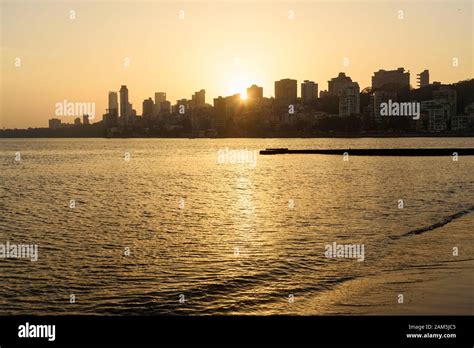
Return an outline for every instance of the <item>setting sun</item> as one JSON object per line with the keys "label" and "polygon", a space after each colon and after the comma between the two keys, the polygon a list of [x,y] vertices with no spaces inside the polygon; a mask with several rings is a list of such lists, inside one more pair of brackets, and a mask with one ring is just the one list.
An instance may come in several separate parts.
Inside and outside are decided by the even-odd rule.
{"label": "setting sun", "polygon": [[240,98],[243,100],[247,99],[247,88],[253,84],[256,83],[246,76],[245,75],[236,73],[231,76],[228,81],[228,85],[226,89],[227,91],[226,95],[229,95],[240,94]]}

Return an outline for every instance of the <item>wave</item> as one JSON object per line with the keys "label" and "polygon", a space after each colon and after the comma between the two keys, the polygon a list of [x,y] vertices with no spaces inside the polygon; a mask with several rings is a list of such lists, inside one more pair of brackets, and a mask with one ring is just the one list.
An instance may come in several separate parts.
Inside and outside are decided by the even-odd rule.
{"label": "wave", "polygon": [[418,235],[428,231],[432,231],[433,230],[441,227],[453,221],[454,220],[459,218],[474,211],[474,206],[471,206],[470,208],[463,210],[451,215],[444,218],[440,221],[428,226],[422,227],[408,232],[401,235],[395,235],[389,236],[390,239],[395,240],[399,239],[403,237],[407,237],[415,235]]}
{"label": "wave", "polygon": [[129,315],[205,315],[245,313],[255,313],[262,309],[271,310],[273,305],[278,302],[285,303],[287,295],[292,294],[296,297],[334,289],[334,287],[356,278],[352,276],[344,276],[327,279],[323,279],[316,284],[309,284],[303,287],[299,286],[292,287],[288,283],[280,284],[263,289],[258,287],[261,283],[278,280],[278,278],[273,278],[273,272],[250,276],[243,276],[214,283],[204,284],[183,291],[187,302],[185,307],[178,302],[179,291],[169,290],[148,292],[124,298],[107,298],[95,299],[100,302],[81,310],[86,314],[92,313],[98,315],[121,315],[125,312]]}

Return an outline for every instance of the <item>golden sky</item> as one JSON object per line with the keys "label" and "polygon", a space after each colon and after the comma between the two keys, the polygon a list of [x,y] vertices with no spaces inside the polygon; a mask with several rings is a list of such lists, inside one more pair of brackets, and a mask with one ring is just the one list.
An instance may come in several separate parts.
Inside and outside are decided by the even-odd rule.
{"label": "golden sky", "polygon": [[[411,84],[416,86],[416,73],[429,68],[431,81],[449,83],[473,77],[473,1],[371,1],[367,2],[339,1],[286,3],[273,1],[259,1],[228,2],[223,1],[191,2],[141,2],[119,1],[98,2],[72,1],[6,1],[1,3],[1,41],[0,128],[46,127],[48,119],[54,117],[56,103],[66,100],[72,102],[96,102],[96,120],[100,120],[107,106],[107,91],[118,91],[123,83],[128,86],[133,107],[141,114],[143,100],[154,96],[154,92],[163,91],[174,104],[180,98],[190,98],[195,91],[205,89],[208,104],[216,96],[237,93],[254,83],[264,87],[264,96],[273,96],[274,81],[283,78],[308,79],[318,82],[319,90],[327,89],[327,80],[344,71],[363,88],[370,86],[371,77],[376,70],[403,67],[411,72]],[[453,68],[452,59],[457,58],[460,64]],[[16,58],[21,58],[21,66],[15,66]],[[348,58],[349,66],[343,66],[344,58]],[[75,11],[75,19],[71,19],[71,10]],[[64,122],[72,122],[72,118],[65,117]],[[131,65],[125,64],[128,57]]]}

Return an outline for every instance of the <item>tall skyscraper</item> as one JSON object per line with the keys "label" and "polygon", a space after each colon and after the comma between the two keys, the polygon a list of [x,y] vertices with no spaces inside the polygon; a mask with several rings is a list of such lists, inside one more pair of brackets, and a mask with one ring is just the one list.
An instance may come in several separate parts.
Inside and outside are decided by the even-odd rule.
{"label": "tall skyscraper", "polygon": [[118,97],[117,92],[112,92],[111,90],[108,95],[108,114],[114,116],[118,116],[118,107],[119,109],[118,102]]}
{"label": "tall skyscraper", "polygon": [[226,123],[226,100],[224,97],[220,96],[218,98],[214,98],[214,106],[213,110],[214,112],[213,123],[213,127],[214,127],[219,130],[224,128]]}
{"label": "tall skyscraper", "polygon": [[297,80],[289,79],[283,79],[275,82],[275,101],[281,105],[290,105],[296,103],[297,99]]}
{"label": "tall skyscraper", "polygon": [[120,91],[120,117],[123,123],[126,125],[128,124],[131,108],[131,106],[129,102],[129,96],[127,87],[124,85],[122,85]]}
{"label": "tall skyscraper", "polygon": [[263,97],[263,87],[260,87],[256,85],[252,85],[251,87],[247,88],[247,101],[250,103],[259,103],[262,101]]}
{"label": "tall skyscraper", "polygon": [[118,100],[118,96],[117,92],[110,91],[108,94],[108,107],[107,112],[104,116],[104,121],[107,128],[113,127],[117,127],[118,123],[119,109]]}
{"label": "tall skyscraper", "polygon": [[388,71],[384,70],[380,70],[374,73],[372,77],[372,90],[398,90],[404,88],[408,88],[410,83],[410,73],[403,68],[399,68],[396,70],[390,70]]}
{"label": "tall skyscraper", "polygon": [[301,98],[303,102],[310,102],[316,100],[318,95],[318,84],[312,81],[306,80],[301,84]]}
{"label": "tall skyscraper", "polygon": [[145,117],[149,117],[153,116],[154,110],[154,103],[152,98],[149,98],[144,100],[142,105],[143,107],[142,112],[142,116]]}
{"label": "tall skyscraper", "polygon": [[424,87],[429,85],[429,70],[425,70],[419,74],[417,74],[417,77],[418,87]]}
{"label": "tall skyscraper", "polygon": [[155,92],[155,104],[154,108],[155,114],[157,114],[161,112],[161,104],[166,101],[166,93],[164,92]]}
{"label": "tall skyscraper", "polygon": [[110,91],[108,95],[108,105],[109,109],[118,109],[118,97],[117,92]]}

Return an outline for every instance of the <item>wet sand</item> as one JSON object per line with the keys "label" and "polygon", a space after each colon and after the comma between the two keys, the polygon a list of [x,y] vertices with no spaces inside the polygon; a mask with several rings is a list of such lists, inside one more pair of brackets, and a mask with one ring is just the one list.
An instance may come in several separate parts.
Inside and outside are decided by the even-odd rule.
{"label": "wet sand", "polygon": [[[350,281],[343,284],[339,290],[341,295],[338,300],[334,300],[334,306],[342,312],[346,311],[350,314],[399,315],[474,315],[474,260],[472,256],[474,214],[469,214],[444,226],[418,236],[414,235],[403,239],[407,249],[414,248],[420,243],[442,243],[446,250],[451,253],[451,246],[456,245],[459,249],[459,255],[450,259],[427,265],[413,265],[409,269],[389,271],[383,273]],[[399,303],[399,294],[403,294],[403,303]]]}
{"label": "wet sand", "polygon": [[[334,306],[342,312],[349,314],[381,315],[474,315],[474,298],[473,294],[474,276],[474,261],[466,261],[442,271],[438,270],[432,270],[420,278],[420,271],[397,272],[381,277],[375,276],[349,282],[342,287],[346,289],[340,289],[342,295],[340,300],[335,301]],[[403,303],[398,303],[400,294],[403,294]]]}

